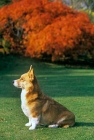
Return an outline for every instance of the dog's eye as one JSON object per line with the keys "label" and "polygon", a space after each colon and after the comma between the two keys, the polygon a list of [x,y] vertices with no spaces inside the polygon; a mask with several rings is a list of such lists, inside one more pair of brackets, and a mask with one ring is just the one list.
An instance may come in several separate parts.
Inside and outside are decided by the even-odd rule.
{"label": "dog's eye", "polygon": [[23,77],[22,79],[21,77],[20,80],[24,81]]}

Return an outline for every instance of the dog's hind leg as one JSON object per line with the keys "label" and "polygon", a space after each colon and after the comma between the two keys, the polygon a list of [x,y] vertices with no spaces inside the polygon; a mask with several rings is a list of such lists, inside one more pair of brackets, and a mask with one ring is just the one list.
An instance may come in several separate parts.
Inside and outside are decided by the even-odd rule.
{"label": "dog's hind leg", "polygon": [[51,128],[57,128],[61,122],[65,120],[65,117],[64,117],[59,120],[58,121],[56,124],[49,125],[48,127]]}
{"label": "dog's hind leg", "polygon": [[50,128],[57,128],[58,126],[58,124],[53,124],[48,126]]}

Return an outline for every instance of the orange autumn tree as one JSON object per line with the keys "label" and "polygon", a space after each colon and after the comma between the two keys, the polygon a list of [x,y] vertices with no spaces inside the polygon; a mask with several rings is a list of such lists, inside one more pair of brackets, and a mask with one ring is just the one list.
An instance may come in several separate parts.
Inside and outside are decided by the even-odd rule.
{"label": "orange autumn tree", "polygon": [[63,61],[71,59],[72,60],[77,60],[83,58],[84,60],[88,59],[89,60],[94,59],[94,24],[91,23],[88,17],[85,13],[79,12],[66,6],[61,3],[55,2],[51,2],[47,0],[14,0],[12,1],[14,2],[9,5],[5,6],[0,9],[0,36],[5,40],[9,41],[11,46],[10,48],[10,52],[19,53],[21,53],[27,56],[31,56],[31,57],[43,59],[43,58],[48,59],[48,58],[53,61]]}

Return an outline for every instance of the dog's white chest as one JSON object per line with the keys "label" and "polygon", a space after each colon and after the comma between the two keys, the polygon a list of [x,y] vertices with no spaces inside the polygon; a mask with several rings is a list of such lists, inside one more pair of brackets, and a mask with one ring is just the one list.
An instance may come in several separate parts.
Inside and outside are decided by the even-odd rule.
{"label": "dog's white chest", "polygon": [[26,90],[22,90],[21,95],[21,106],[22,110],[27,117],[31,116],[30,115],[30,110],[28,106],[27,105],[26,94],[27,94]]}

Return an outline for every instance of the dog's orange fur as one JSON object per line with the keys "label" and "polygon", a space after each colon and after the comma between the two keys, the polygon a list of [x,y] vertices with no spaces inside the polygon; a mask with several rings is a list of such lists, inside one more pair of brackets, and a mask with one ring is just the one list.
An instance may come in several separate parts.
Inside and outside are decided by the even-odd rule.
{"label": "dog's orange fur", "polygon": [[36,78],[34,74],[34,70],[31,66],[30,69],[27,73],[26,73],[22,75],[20,79],[14,80],[14,86],[19,87],[17,88],[22,88],[21,97],[21,106],[24,113],[29,119],[29,123],[26,124],[26,126],[30,126],[29,130],[30,129],[31,130],[35,129],[38,124],[47,125],[49,126],[47,127],[63,127],[68,128],[66,127],[73,126],[75,123],[75,115],[65,107],[49,97],[44,94],[41,90]]}

